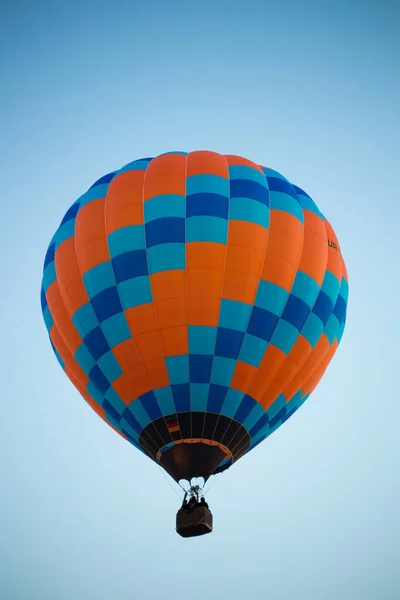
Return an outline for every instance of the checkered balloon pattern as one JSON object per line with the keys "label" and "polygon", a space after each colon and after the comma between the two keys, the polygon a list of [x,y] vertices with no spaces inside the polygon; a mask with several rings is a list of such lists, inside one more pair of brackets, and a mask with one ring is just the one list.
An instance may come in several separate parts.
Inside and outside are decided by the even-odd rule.
{"label": "checkered balloon pattern", "polygon": [[90,406],[124,438],[155,461],[176,444],[201,442],[221,448],[225,452],[215,472],[225,469],[256,446],[292,416],[313,391],[337,350],[345,326],[348,285],[346,269],[334,230],[308,194],[271,168],[262,167],[242,157],[199,151],[187,153],[174,152],[135,161],[101,178],[68,209],[49,246],[45,259],[41,296],[43,315],[53,349],[63,370]]}

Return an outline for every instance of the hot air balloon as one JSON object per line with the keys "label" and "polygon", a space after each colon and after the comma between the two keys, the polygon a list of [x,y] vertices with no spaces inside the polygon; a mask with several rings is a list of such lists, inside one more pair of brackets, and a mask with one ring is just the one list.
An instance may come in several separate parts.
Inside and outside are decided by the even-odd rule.
{"label": "hot air balloon", "polygon": [[[230,467],[288,420],[312,393],[337,350],[345,325],[349,283],[337,236],[310,196],[275,170],[258,165],[246,158],[207,151],[165,153],[154,158],[141,158],[99,179],[70,207],[52,239],[45,258],[41,296],[43,316],[56,357],[70,380],[94,411],[130,443],[163,468],[176,481],[208,478]],[[213,518],[198,486],[191,486],[177,517],[177,530],[183,537],[211,532]]]}

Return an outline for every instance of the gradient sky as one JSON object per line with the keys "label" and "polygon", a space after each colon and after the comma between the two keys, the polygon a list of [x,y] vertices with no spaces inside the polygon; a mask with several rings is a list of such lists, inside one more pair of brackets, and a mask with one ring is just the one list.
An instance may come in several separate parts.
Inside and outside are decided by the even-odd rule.
{"label": "gradient sky", "polygon": [[[188,595],[192,600],[397,600],[400,596],[400,459],[400,399],[398,394],[399,282],[400,46],[400,5],[395,1],[265,0],[116,2],[2,0],[0,11],[2,222],[1,366],[3,375],[0,429],[1,506],[0,517],[0,598],[4,600],[167,600]],[[49,241],[68,206],[99,177],[135,159],[172,150],[206,149],[242,155],[278,170],[312,196],[336,230],[349,271],[350,293],[347,327],[337,355],[314,394],[291,420],[230,470],[212,480],[208,499],[214,514],[215,532],[201,539],[183,540],[174,531],[174,518],[180,501],[159,468],[107,427],[83,401],[63,373],[53,355],[42,320],[39,297],[43,259]]]}

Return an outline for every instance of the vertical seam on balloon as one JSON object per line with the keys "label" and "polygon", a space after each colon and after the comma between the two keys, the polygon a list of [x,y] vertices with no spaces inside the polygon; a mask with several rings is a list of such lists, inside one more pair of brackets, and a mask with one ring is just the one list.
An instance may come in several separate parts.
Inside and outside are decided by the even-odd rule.
{"label": "vertical seam on balloon", "polygon": [[185,270],[184,274],[185,288],[185,298],[186,320],[186,332],[188,343],[188,383],[189,405],[190,431],[190,439],[193,440],[192,414],[191,397],[191,387],[190,364],[189,330],[188,307],[188,292],[187,269],[187,184],[188,162],[190,153],[188,152],[186,155],[185,168],[185,201],[184,205],[185,209],[184,220],[184,238],[185,260]]}

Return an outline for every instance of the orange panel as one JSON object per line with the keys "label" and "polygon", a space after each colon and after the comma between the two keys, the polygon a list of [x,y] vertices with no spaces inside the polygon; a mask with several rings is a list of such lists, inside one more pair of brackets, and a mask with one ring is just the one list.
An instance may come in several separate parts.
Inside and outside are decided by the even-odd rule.
{"label": "orange panel", "polygon": [[128,309],[124,311],[131,332],[133,336],[148,332],[158,330],[158,325],[155,311],[155,307],[153,303],[142,304]]}
{"label": "orange panel", "polygon": [[247,166],[251,167],[260,172],[264,174],[261,168],[255,163],[243,157],[238,156],[234,155],[225,155],[225,157],[227,161],[229,166]]}
{"label": "orange panel", "polygon": [[176,194],[186,196],[186,156],[181,154],[167,154],[154,158],[148,165],[144,182],[144,200],[157,196],[165,194]]}
{"label": "orange panel", "polygon": [[211,242],[191,242],[186,244],[186,263],[187,269],[198,269],[223,270],[225,259],[226,246],[223,244]]}
{"label": "orange panel", "polygon": [[283,391],[288,402],[289,401],[290,401],[297,392],[301,389],[302,385],[302,380],[298,374],[299,373],[295,373],[294,377],[292,379],[288,385],[287,385]]}
{"label": "orange panel", "polygon": [[229,177],[227,161],[224,156],[214,152],[206,151],[197,151],[189,153],[187,163],[187,177],[202,174],[208,174],[220,176],[225,178]]}
{"label": "orange panel", "polygon": [[206,298],[188,297],[188,325],[209,326],[218,326],[220,307],[220,298]]}
{"label": "orange panel", "polygon": [[105,197],[92,201],[82,207],[77,214],[75,224],[75,234],[77,248],[79,252],[80,247],[84,246],[93,241],[106,236],[104,219],[105,203]]}
{"label": "orange panel", "polygon": [[307,358],[311,353],[312,349],[311,345],[306,338],[305,339],[300,333],[294,344],[288,356],[297,366],[298,368],[301,367]]}
{"label": "orange panel", "polygon": [[150,275],[151,286],[154,300],[157,301],[166,298],[186,297],[186,287],[185,270],[172,270],[157,273]]}
{"label": "orange panel", "polygon": [[268,239],[268,230],[260,225],[249,222],[236,220],[229,222],[228,235],[228,245],[233,245],[258,250],[264,254]]}
{"label": "orange panel", "polygon": [[314,372],[307,381],[303,384],[303,394],[312,393],[322,377],[330,363],[337,349],[338,345],[337,339],[335,340]]}
{"label": "orange panel", "polygon": [[268,388],[261,400],[260,403],[264,408],[266,410],[271,406],[282,392],[281,388],[278,385],[275,381],[272,381],[268,387]]}
{"label": "orange panel", "polygon": [[235,368],[230,385],[231,388],[238,390],[244,393],[246,393],[257,371],[256,367],[253,366],[238,360],[236,364]]}
{"label": "orange panel", "polygon": [[274,378],[276,374],[288,356],[281,350],[272,344],[270,343],[268,346],[259,366],[260,372],[264,373],[268,373],[270,377]]}
{"label": "orange panel", "polygon": [[145,171],[139,170],[134,170],[121,173],[112,179],[109,186],[106,197],[105,210],[105,215],[106,227],[108,234],[118,229],[126,226],[144,223],[143,198],[143,184],[145,175]]}
{"label": "orange panel", "polygon": [[225,268],[226,272],[234,273],[238,273],[259,279],[260,279],[265,253],[264,251],[255,250],[241,246],[228,245],[227,250],[226,263]]}
{"label": "orange panel", "polygon": [[188,297],[202,297],[200,296],[219,298],[221,297],[222,281],[223,276],[221,271],[211,270],[188,269],[187,274],[187,289]]}
{"label": "orange panel", "polygon": [[150,382],[146,372],[142,364],[137,366],[126,373],[126,375],[133,391],[133,400],[145,393],[151,390]]}
{"label": "orange panel", "polygon": [[182,297],[177,298],[172,298],[164,299],[155,303],[155,308],[157,317],[158,325],[160,329],[167,327],[175,327],[187,324],[187,313],[186,298]]}
{"label": "orange panel", "polygon": [[288,358],[287,358],[277,373],[275,377],[276,382],[281,388],[283,390],[288,386],[293,379],[297,372],[297,368],[295,364]]}
{"label": "orange panel", "polygon": [[265,393],[272,380],[272,376],[264,372],[257,370],[255,376],[248,389],[248,394],[259,402]]}
{"label": "orange panel", "polygon": [[174,356],[184,354],[188,354],[188,329],[186,325],[182,327],[166,328],[161,330],[161,334],[163,345],[165,352],[165,356]]}
{"label": "orange panel", "polygon": [[164,357],[159,359],[155,359],[151,361],[146,361],[146,372],[147,372],[151,387],[151,389],[156,389],[164,387],[170,385],[168,373]]}
{"label": "orange panel", "polygon": [[304,218],[304,234],[303,249],[298,269],[302,271],[311,277],[321,286],[325,274],[328,256],[328,249],[327,234],[324,223],[319,216],[307,210],[303,210]]}
{"label": "orange panel", "polygon": [[158,330],[144,333],[135,336],[135,341],[139,354],[142,359],[144,364],[146,365],[146,362],[158,358],[162,358],[164,354],[159,331]]}
{"label": "orange panel", "polygon": [[47,303],[55,324],[67,347],[72,356],[73,356],[78,347],[82,344],[82,339],[77,331],[68,314],[59,292],[57,280],[56,279],[49,287],[46,294]]}
{"label": "orange panel", "polygon": [[58,247],[55,256],[55,264],[60,293],[68,313],[71,316],[82,306],[89,301],[87,293],[82,280],[76,255],[74,238],[69,238]]}
{"label": "orange panel", "polygon": [[290,292],[297,272],[297,267],[279,258],[273,256],[269,256],[267,252],[264,262],[261,279],[275,284]]}
{"label": "orange panel", "polygon": [[82,276],[93,267],[110,260],[109,250],[106,238],[104,237],[88,243],[86,246],[77,247],[78,262]]}
{"label": "orange panel", "polygon": [[53,325],[50,331],[50,338],[54,345],[58,353],[65,364],[64,366],[64,370],[68,370],[83,387],[86,387],[89,379],[83,370],[78,364],[69,350],[59,332],[56,326],[57,325]]}
{"label": "orange panel", "polygon": [[259,282],[259,277],[250,277],[242,274],[234,273],[225,273],[223,284],[223,291],[222,295],[224,299],[228,299],[246,303],[253,304],[254,302]]}
{"label": "orange panel", "polygon": [[121,368],[125,373],[132,369],[142,362],[138,352],[134,339],[128,339],[113,347],[112,351],[119,364]]}
{"label": "orange panel", "polygon": [[112,386],[117,393],[125,404],[127,405],[131,402],[136,398],[134,394],[131,383],[126,374],[122,374],[122,375],[112,382]]}
{"label": "orange panel", "polygon": [[[86,398],[88,404],[105,422],[105,410],[92,399],[90,398]],[[108,421],[107,424],[109,424]]]}
{"label": "orange panel", "polygon": [[[325,334],[323,333],[307,359],[299,371],[299,375],[303,382],[306,381],[315,370],[318,366],[328,351],[330,347],[329,341]],[[303,390],[304,393],[304,387]]]}

